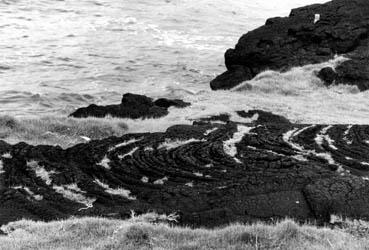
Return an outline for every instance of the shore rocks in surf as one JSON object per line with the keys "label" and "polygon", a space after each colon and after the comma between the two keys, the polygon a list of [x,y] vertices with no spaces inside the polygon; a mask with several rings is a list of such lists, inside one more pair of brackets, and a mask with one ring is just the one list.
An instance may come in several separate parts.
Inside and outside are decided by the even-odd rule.
{"label": "shore rocks in surf", "polygon": [[335,69],[328,67],[324,68],[319,71],[317,75],[323,82],[327,86],[334,84],[345,84],[357,86],[360,91],[364,91],[369,89],[369,69],[368,65],[369,61],[365,59],[361,60],[360,58],[356,60],[349,60],[342,63]]}
{"label": "shore rocks in surf", "polygon": [[[369,2],[365,0],[355,0],[351,1],[341,0],[334,0],[324,4],[316,4],[292,10],[289,16],[268,19],[264,26],[249,32],[241,37],[234,49],[229,49],[225,54],[225,63],[228,70],[213,80],[210,85],[213,90],[222,89],[230,89],[242,82],[251,79],[261,72],[267,70],[285,71],[295,66],[300,66],[327,61],[337,55],[345,55],[349,60],[343,63],[336,69],[338,76],[335,82],[356,85],[361,90],[368,90],[369,70],[369,55],[364,51],[368,49],[368,36],[369,22],[367,18],[369,14]],[[315,22],[316,13],[320,15],[319,21]]]}
{"label": "shore rocks in surf", "polygon": [[121,137],[112,137],[78,145],[65,149],[55,146],[33,146],[22,143],[13,145],[0,141],[0,224],[24,218],[50,220],[72,216],[99,216],[119,218],[128,218],[132,210],[138,213],[153,211],[160,213],[178,213],[182,225],[217,226],[235,222],[248,222],[259,219],[292,217],[303,221],[312,220],[328,221],[330,214],[340,214],[352,217],[369,218],[369,152],[365,142],[369,140],[369,126],[359,125],[304,125],[291,123],[285,118],[261,111],[238,112],[242,117],[258,117],[253,122],[245,124],[232,122],[222,123],[203,121],[194,125],[183,125],[173,126],[163,133],[128,134]]}
{"label": "shore rocks in surf", "polygon": [[319,71],[317,75],[323,82],[326,86],[328,86],[334,83],[334,82],[337,78],[337,74],[333,68],[331,67],[325,67]]}
{"label": "shore rocks in surf", "polygon": [[141,95],[128,93],[123,95],[121,104],[115,105],[100,106],[93,104],[87,107],[78,109],[69,116],[80,118],[91,117],[104,117],[108,115],[113,117],[128,118],[136,119],[141,118],[157,118],[165,116],[168,114],[168,108],[174,106],[172,107],[183,108],[189,106],[191,104],[178,99],[172,100],[162,98],[155,101],[151,98]]}

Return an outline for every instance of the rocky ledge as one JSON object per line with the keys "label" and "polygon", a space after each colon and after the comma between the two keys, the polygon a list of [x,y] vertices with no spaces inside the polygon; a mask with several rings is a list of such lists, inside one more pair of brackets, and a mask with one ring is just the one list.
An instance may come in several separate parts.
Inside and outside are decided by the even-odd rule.
{"label": "rocky ledge", "polygon": [[168,108],[171,107],[183,108],[191,105],[192,104],[176,99],[172,100],[163,98],[155,100],[154,102],[152,98],[141,95],[127,93],[123,95],[121,104],[115,105],[100,106],[93,104],[87,107],[78,109],[69,116],[78,118],[95,117],[104,117],[109,115],[113,117],[126,118],[136,119],[141,118],[157,118],[165,116],[168,114]]}
{"label": "rocky ledge", "polygon": [[261,72],[267,70],[285,71],[295,66],[302,66],[308,64],[320,63],[331,59],[336,55],[343,55],[349,59],[335,69],[331,68],[329,72],[325,68],[325,72],[321,73],[322,79],[326,80],[326,73],[329,73],[327,85],[334,83],[341,83],[355,85],[361,90],[367,90],[369,86],[369,56],[368,52],[369,42],[368,36],[369,26],[369,0],[334,0],[324,4],[316,4],[301,8],[293,9],[288,17],[280,17],[268,19],[265,25],[246,34],[241,37],[234,49],[229,49],[225,54],[225,63],[228,70],[219,76],[210,83],[213,90],[233,88],[242,82],[251,79]]}
{"label": "rocky ledge", "polygon": [[316,220],[326,223],[332,213],[351,217],[369,218],[369,126],[355,125],[304,125],[290,123],[287,119],[262,111],[255,110],[247,112],[239,112],[239,115],[249,119],[249,123],[219,122],[213,119],[198,121],[191,125],[180,125],[171,127],[164,133],[127,134],[121,137],[113,137],[74,146],[65,150],[57,146],[33,146],[22,143],[13,146],[0,140],[0,224],[23,218],[49,220],[74,216],[100,216],[120,218],[128,217],[133,209],[137,214],[152,211],[166,214],[177,213],[181,224],[201,226],[216,226],[236,221],[245,222],[263,219],[291,217],[301,220]]}

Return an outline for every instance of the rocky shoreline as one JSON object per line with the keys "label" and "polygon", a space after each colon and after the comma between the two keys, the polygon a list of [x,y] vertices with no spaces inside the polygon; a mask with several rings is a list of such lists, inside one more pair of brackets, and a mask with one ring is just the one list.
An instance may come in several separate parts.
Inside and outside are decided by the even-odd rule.
{"label": "rocky shoreline", "polygon": [[304,7],[293,9],[288,17],[280,17],[268,19],[265,25],[246,34],[241,37],[234,49],[229,49],[225,54],[225,64],[228,70],[212,81],[210,85],[213,90],[233,88],[242,82],[253,78],[262,71],[269,70],[286,71],[293,67],[324,62],[330,60],[336,55],[343,55],[349,59],[335,69],[331,69],[334,73],[330,83],[338,84],[343,83],[357,86],[362,91],[369,89],[369,72],[368,63],[369,59],[367,51],[369,42],[368,38],[369,32],[369,3],[365,0],[334,0],[325,4],[316,4]]}
{"label": "rocky shoreline", "polygon": [[[369,125],[351,125],[301,124],[293,123],[284,117],[260,110],[240,110],[237,114],[250,122],[233,122],[227,114],[195,120],[192,125],[178,125],[168,128],[166,132],[131,134],[86,142],[66,149],[57,146],[18,144],[12,145],[0,140],[0,225],[23,218],[47,221],[75,216],[99,216],[115,218],[128,218],[133,211],[139,214],[155,211],[160,214],[177,214],[182,225],[215,227],[233,222],[248,222],[278,218],[291,217],[301,221],[315,221],[326,224],[333,214],[356,218],[369,219]],[[292,10],[289,17],[268,19],[265,25],[242,36],[235,48],[227,51],[225,57],[227,71],[211,82],[211,89],[230,89],[266,70],[286,71],[292,67],[327,61],[338,55],[343,55],[348,59],[335,68],[325,68],[316,74],[328,85],[342,83],[356,86],[363,91],[369,88],[369,55],[366,51],[369,43],[369,3],[365,0],[335,0],[325,4],[317,4]],[[124,95],[121,104],[105,106],[92,105],[79,109],[69,116],[80,118],[109,116],[134,119],[156,118],[166,116],[170,107],[183,108],[192,105],[181,100],[157,99],[128,93]]]}
{"label": "rocky shoreline", "polygon": [[49,220],[73,216],[99,216],[119,218],[129,217],[131,212],[143,213],[153,211],[166,214],[178,213],[180,224],[198,226],[218,226],[233,222],[247,222],[277,218],[291,217],[301,220],[316,220],[321,223],[328,222],[331,214],[339,214],[355,218],[369,218],[369,153],[369,126],[333,125],[314,125],[292,124],[286,118],[256,110],[238,114],[250,119],[250,123],[199,121],[192,125],[180,125],[169,128],[165,133],[132,134],[80,144],[65,150],[56,146],[31,146],[24,143],[13,145],[1,142],[0,149],[0,225],[23,218]]}

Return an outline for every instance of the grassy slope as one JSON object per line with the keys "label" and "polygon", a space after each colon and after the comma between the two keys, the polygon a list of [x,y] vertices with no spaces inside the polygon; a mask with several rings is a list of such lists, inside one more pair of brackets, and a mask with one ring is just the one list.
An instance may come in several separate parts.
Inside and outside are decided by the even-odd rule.
{"label": "grassy slope", "polygon": [[195,229],[174,227],[164,224],[156,224],[150,223],[146,220],[134,219],[124,221],[99,218],[80,218],[46,223],[42,222],[22,221],[11,223],[2,228],[5,232],[10,232],[8,236],[0,236],[0,249],[111,249],[179,249],[183,250],[202,249],[287,249],[295,250],[304,249],[369,249],[369,237],[350,234],[350,230],[358,231],[358,224],[353,223],[345,229],[337,229],[319,228],[307,225],[300,226],[290,220],[285,220],[276,224],[270,225],[260,223],[251,225],[233,225],[219,229]]}

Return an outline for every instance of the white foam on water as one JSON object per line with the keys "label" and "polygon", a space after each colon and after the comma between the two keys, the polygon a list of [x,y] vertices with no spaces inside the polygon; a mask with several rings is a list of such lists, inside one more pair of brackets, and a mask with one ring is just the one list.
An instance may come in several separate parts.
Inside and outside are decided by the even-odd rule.
{"label": "white foam on water", "polygon": [[116,188],[114,189],[109,187],[109,185],[104,183],[98,179],[95,179],[94,182],[104,189],[105,189],[105,192],[110,194],[120,196],[125,198],[129,200],[136,200],[136,197],[131,195],[131,191],[128,190],[120,187],[121,188]]}
{"label": "white foam on water", "polygon": [[268,70],[263,72],[259,74],[251,80],[245,82],[237,86],[232,90],[236,91],[240,91],[266,93],[276,93],[288,96],[300,95],[307,91],[312,91],[322,89],[324,85],[319,78],[315,75],[317,71],[325,67],[332,67],[334,68],[341,63],[347,60],[347,59],[341,56],[337,56],[336,58],[325,63],[316,64],[312,64],[301,67],[295,67],[286,72],[281,73],[276,71]]}
{"label": "white foam on water", "polygon": [[252,80],[243,83],[231,90],[210,91],[208,84],[189,86],[179,85],[166,87],[162,92],[162,96],[173,98],[178,98],[191,103],[191,106],[182,109],[172,108],[167,116],[156,119],[123,119],[122,121],[128,125],[129,131],[134,133],[143,132],[163,132],[172,125],[183,124],[191,125],[193,120],[227,113],[233,121],[247,123],[257,118],[242,118],[235,111],[245,111],[259,109],[281,115],[296,123],[313,124],[369,124],[369,118],[367,114],[369,110],[369,91],[359,92],[356,86],[342,85],[337,85],[326,87],[316,75],[321,68],[330,66],[334,67],[347,59],[343,57],[337,57],[325,63],[309,65],[294,68],[284,73],[273,71],[262,72]]}
{"label": "white foam on water", "polygon": [[51,176],[54,174],[58,173],[57,172],[52,170],[53,171],[47,171],[44,167],[39,165],[37,161],[32,160],[32,161],[27,162],[27,166],[35,172],[36,176],[43,180],[47,185],[50,185],[52,182]]}
{"label": "white foam on water", "polygon": [[252,122],[257,120],[259,116],[259,114],[255,114],[250,118],[241,117],[241,116],[236,113],[238,112],[231,112],[230,115],[231,115],[230,117],[230,121],[242,123],[252,123]]}

